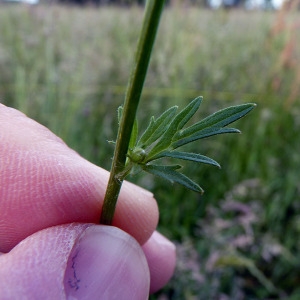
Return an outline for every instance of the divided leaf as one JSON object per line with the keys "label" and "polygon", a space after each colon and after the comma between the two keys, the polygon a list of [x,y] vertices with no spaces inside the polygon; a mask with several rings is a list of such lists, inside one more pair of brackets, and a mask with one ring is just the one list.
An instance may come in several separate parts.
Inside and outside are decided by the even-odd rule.
{"label": "divided leaf", "polygon": [[[252,110],[256,105],[252,103],[234,106],[223,109],[184,129],[183,128],[194,115],[200,107],[202,101],[202,97],[198,97],[192,101],[182,110],[176,114],[178,107],[174,106],[168,109],[157,118],[151,117],[149,125],[138,140],[138,125],[135,119],[129,144],[128,157],[128,165],[132,170],[128,169],[128,174],[139,172],[141,169],[149,173],[165,179],[173,183],[175,182],[180,184],[191,190],[201,193],[203,192],[202,188],[196,183],[186,176],[178,171],[182,167],[179,165],[156,165],[149,162],[166,157],[185,160],[212,165],[216,166],[220,168],[218,162],[206,156],[200,154],[178,151],[173,150],[177,148],[197,140],[209,137],[214,135],[228,133],[240,133],[239,129],[225,127],[241,118]],[[120,125],[123,107],[118,107],[118,119]]]}

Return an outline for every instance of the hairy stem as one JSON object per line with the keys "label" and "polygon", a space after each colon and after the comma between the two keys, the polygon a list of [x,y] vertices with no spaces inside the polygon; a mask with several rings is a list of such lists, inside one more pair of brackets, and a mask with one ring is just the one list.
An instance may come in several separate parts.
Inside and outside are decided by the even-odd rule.
{"label": "hairy stem", "polygon": [[105,196],[100,221],[101,224],[110,225],[112,222],[117,201],[124,177],[123,174],[127,174],[124,171],[129,143],[132,130],[142,90],[147,71],[152,50],[155,38],[164,4],[165,0],[148,0],[145,11],[144,19],[135,57],[135,61],[129,81],[124,104],[122,116],[118,132],[115,150],[111,170],[110,176]]}

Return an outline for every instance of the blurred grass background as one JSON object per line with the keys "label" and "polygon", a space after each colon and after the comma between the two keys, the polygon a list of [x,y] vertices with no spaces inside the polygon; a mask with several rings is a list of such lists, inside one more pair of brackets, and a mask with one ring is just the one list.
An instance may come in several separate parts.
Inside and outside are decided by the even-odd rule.
{"label": "blurred grass background", "polygon": [[[150,117],[175,104],[182,107],[199,94],[205,97],[196,119],[230,105],[255,101],[259,105],[250,115],[235,124],[244,134],[215,137],[195,143],[192,150],[211,157],[223,165],[221,170],[208,166],[185,163],[185,172],[205,189],[205,194],[201,196],[177,186],[144,175],[130,179],[154,192],[161,212],[159,230],[177,243],[178,262],[175,276],[165,289],[154,295],[153,299],[300,299],[300,203],[299,194],[300,140],[298,136],[300,125],[300,25],[297,12],[283,10],[279,12],[211,11],[194,7],[170,7],[164,12],[139,111],[141,127],[147,123]],[[100,9],[51,6],[16,6],[0,6],[0,102],[20,110],[48,127],[85,158],[107,169],[110,168],[113,147],[106,141],[115,139],[117,127],[116,110],[123,100],[143,13],[141,8],[100,7]]]}

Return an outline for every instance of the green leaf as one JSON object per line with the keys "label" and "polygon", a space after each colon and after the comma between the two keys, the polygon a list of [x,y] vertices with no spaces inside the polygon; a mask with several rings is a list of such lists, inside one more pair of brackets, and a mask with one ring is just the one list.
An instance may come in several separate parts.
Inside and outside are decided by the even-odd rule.
{"label": "green leaf", "polygon": [[178,107],[177,106],[173,106],[167,110],[162,114],[155,120],[154,117],[151,117],[150,124],[140,138],[137,144],[138,147],[140,147],[144,148],[150,145],[158,139],[167,129],[172,119],[176,113]]}
{"label": "green leaf", "polygon": [[123,110],[123,106],[119,106],[117,111],[118,117],[118,123],[120,126],[122,114]]}
{"label": "green leaf", "polygon": [[195,113],[198,109],[201,103],[202,99],[202,97],[198,97],[185,107],[182,111],[178,113],[162,136],[158,143],[151,149],[147,156],[147,161],[151,161],[152,156],[153,157],[160,152],[166,149],[171,145],[172,141],[173,138],[177,131],[181,129],[190,119]]}
{"label": "green leaf", "polygon": [[176,170],[181,168],[181,166],[179,165],[167,166],[161,166],[150,164],[148,165],[144,165],[143,168],[145,171],[149,173],[163,178],[173,183],[175,182],[180,184],[196,192],[203,193],[203,189],[196,183],[186,176],[176,171]]}
{"label": "green leaf", "polygon": [[240,130],[233,128],[207,128],[205,129],[200,131],[185,138],[178,140],[177,141],[172,143],[173,148],[175,149],[189,143],[193,142],[193,141],[209,137],[215,135],[227,133],[240,133]]}
{"label": "green leaf", "polygon": [[186,160],[193,161],[195,162],[208,164],[216,166],[220,168],[220,165],[214,160],[206,156],[200,154],[184,152],[174,151],[164,151],[160,153],[154,158],[151,160],[159,159],[163,157],[168,157]]}
{"label": "green leaf", "polygon": [[[128,155],[128,170],[134,173],[139,172],[141,169],[149,173],[165,179],[173,183],[176,182],[196,192],[202,193],[203,191],[199,185],[185,175],[176,170],[182,167],[178,165],[165,165],[161,166],[153,164],[147,164],[151,161],[166,157],[185,160],[213,165],[220,168],[220,165],[214,160],[204,155],[193,153],[177,151],[172,150],[199,139],[219,134],[230,133],[239,133],[240,131],[234,128],[226,128],[224,127],[241,118],[253,109],[256,105],[251,103],[230,107],[219,111],[211,115],[184,130],[183,128],[196,112],[200,106],[202,101],[202,97],[198,97],[191,102],[182,110],[177,115],[176,112],[178,107],[174,106],[167,110],[156,119],[151,117],[149,125],[137,142],[138,130],[137,121],[135,120],[129,146]],[[118,118],[120,123],[122,113],[122,106],[118,110]]]}

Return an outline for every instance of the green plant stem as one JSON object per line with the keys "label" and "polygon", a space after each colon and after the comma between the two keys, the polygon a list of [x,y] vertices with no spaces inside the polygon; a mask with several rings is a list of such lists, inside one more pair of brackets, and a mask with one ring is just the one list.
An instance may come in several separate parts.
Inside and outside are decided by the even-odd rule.
{"label": "green plant stem", "polygon": [[115,151],[109,180],[104,200],[100,221],[101,224],[110,225],[112,222],[117,201],[119,194],[126,172],[124,172],[128,148],[132,130],[139,102],[147,71],[152,50],[155,38],[164,4],[165,0],[148,0],[146,6],[143,24],[136,52],[134,66],[129,81],[124,104],[122,116],[117,137]]}

